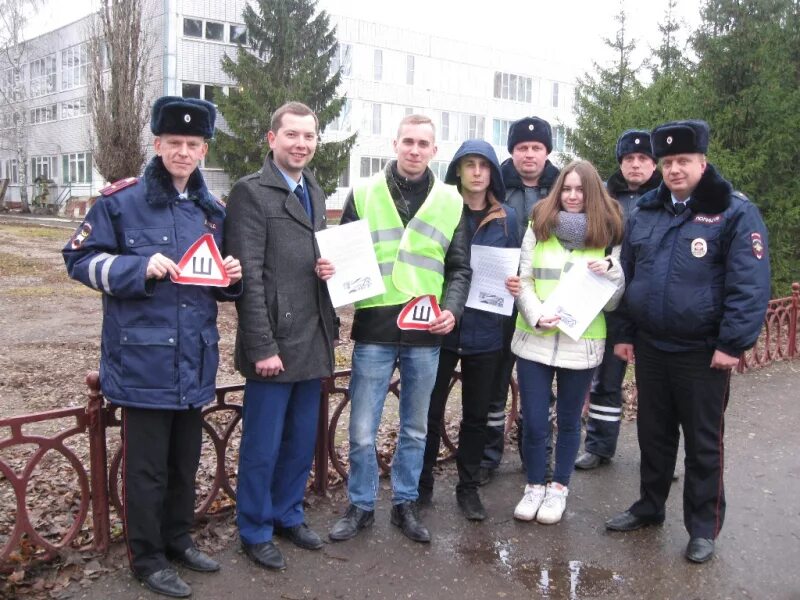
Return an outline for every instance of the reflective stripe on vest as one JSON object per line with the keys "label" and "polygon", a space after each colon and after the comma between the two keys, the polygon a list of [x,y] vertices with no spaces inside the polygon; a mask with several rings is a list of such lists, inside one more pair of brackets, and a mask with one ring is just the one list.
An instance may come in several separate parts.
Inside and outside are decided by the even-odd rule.
{"label": "reflective stripe on vest", "polygon": [[[567,272],[575,263],[582,263],[603,258],[605,254],[605,248],[580,249],[569,251],[562,246],[556,237],[551,235],[546,241],[536,243],[533,251],[532,262],[532,272],[534,280],[534,289],[538,298],[544,302],[557,286],[563,273]],[[606,335],[606,327],[604,315],[602,310],[590,324],[581,337],[585,339],[604,339]],[[560,330],[556,328],[545,330],[540,330],[528,324],[520,312],[517,318],[516,327],[534,335],[553,335]]]}
{"label": "reflective stripe on vest", "polygon": [[403,304],[414,297],[431,294],[441,301],[444,284],[444,259],[454,232],[460,220],[464,202],[454,186],[445,185],[437,179],[429,194],[416,214],[404,228],[387,185],[384,172],[380,172],[354,188],[354,199],[356,211],[359,217],[368,221],[374,247],[386,290],[384,294],[356,302],[356,308],[362,308]]}

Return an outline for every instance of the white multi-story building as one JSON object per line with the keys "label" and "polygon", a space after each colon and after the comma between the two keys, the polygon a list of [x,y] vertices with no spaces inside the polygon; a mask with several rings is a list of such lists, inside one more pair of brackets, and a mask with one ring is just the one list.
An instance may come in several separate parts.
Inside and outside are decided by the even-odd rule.
{"label": "white multi-story building", "polygon": [[[462,140],[482,137],[493,144],[502,160],[509,155],[505,148],[509,122],[526,115],[538,115],[554,125],[554,152],[564,150],[565,129],[574,123],[572,100],[574,93],[573,74],[560,65],[536,57],[379,24],[360,19],[330,15],[341,46],[332,68],[342,67],[343,78],[341,92],[347,99],[340,117],[323,131],[323,140],[336,140],[358,132],[358,141],[351,154],[349,168],[341,176],[339,190],[328,199],[328,209],[340,209],[351,181],[374,173],[393,157],[392,144],[398,122],[410,112],[430,115],[437,127],[438,154],[431,166],[440,177]],[[87,110],[87,88],[90,66],[88,44],[90,17],[27,41],[23,86],[26,91],[27,141],[30,181],[43,176],[56,182],[58,196],[92,197],[106,183],[92,167],[91,120]],[[146,19],[153,43],[151,97],[168,94],[202,98],[213,101],[233,84],[220,69],[222,55],[235,56],[237,44],[246,42],[247,35],[241,16],[246,0],[146,0]],[[14,151],[0,141],[0,177],[7,179],[6,202],[19,199],[18,173]],[[203,168],[210,189],[221,196],[227,193],[230,183],[220,165],[207,158]],[[12,117],[7,111],[0,116],[0,140]],[[10,76],[0,73],[0,85],[8,85]]]}

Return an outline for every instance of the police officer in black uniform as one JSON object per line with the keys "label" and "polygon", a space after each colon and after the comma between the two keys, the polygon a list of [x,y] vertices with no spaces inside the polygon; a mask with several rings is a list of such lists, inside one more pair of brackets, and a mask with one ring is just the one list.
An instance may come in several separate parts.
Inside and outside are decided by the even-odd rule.
{"label": "police officer in black uniform", "polygon": [[737,191],[705,160],[710,131],[704,120],[672,121],[651,131],[654,154],[660,160],[664,183],[641,198],[628,222],[621,257],[627,285],[615,352],[621,359],[634,361],[639,392],[637,428],[641,457],[640,497],[629,509],[606,521],[607,530],[628,531],[662,523],[678,450],[679,427],[683,430],[685,441],[684,523],[690,537],[685,556],[691,562],[702,563],[712,558],[726,508],[723,483],[723,446],[724,414],[728,399],[730,374],[744,352],[755,344],[762,327],[771,289],[766,229],[757,207]]}

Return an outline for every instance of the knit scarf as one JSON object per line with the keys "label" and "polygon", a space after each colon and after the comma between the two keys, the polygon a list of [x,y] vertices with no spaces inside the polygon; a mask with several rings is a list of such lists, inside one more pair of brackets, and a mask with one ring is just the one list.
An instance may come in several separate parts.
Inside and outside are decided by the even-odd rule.
{"label": "knit scarf", "polygon": [[554,232],[563,247],[569,250],[581,249],[585,247],[585,241],[587,230],[587,218],[586,213],[572,213],[564,211],[560,211],[558,215],[557,224]]}

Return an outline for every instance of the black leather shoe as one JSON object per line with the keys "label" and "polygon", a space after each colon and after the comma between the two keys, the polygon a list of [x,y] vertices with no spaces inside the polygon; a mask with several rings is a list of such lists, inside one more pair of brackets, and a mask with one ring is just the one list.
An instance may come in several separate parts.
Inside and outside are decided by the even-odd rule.
{"label": "black leather shoe", "polygon": [[476,489],[468,489],[464,490],[457,490],[456,497],[458,505],[466,519],[474,521],[482,521],[487,518],[487,514]]}
{"label": "black leather shoe", "polygon": [[273,528],[275,534],[290,541],[298,547],[309,550],[317,550],[323,547],[323,542],[318,534],[308,527],[307,523],[302,523],[295,526],[286,528],[277,526]]}
{"label": "black leather shoe", "polygon": [[175,569],[169,567],[164,569],[157,571],[145,577],[136,576],[149,590],[162,595],[179,598],[189,597],[192,593],[191,587],[184,581],[179,576]]}
{"label": "black leather shoe", "polygon": [[432,503],[433,493],[433,489],[425,487],[418,487],[418,498],[417,503],[421,506],[428,506]]}
{"label": "black leather shoe", "polygon": [[715,543],[713,539],[695,537],[690,539],[686,549],[685,555],[688,560],[695,563],[705,563],[713,557],[715,548]]}
{"label": "black leather shoe", "polygon": [[584,452],[574,463],[575,468],[583,470],[592,470],[611,461],[607,458],[588,452]]}
{"label": "black leather shoe", "polygon": [[333,541],[343,541],[355,537],[360,530],[372,525],[374,521],[374,511],[367,511],[351,504],[348,508],[344,516],[335,523],[329,534],[329,538]]}
{"label": "black leather shoe", "polygon": [[249,544],[242,542],[242,547],[247,557],[260,566],[274,570],[283,570],[287,567],[283,556],[279,549],[271,541],[263,543]]}
{"label": "black leather shoe", "polygon": [[394,506],[391,511],[391,523],[396,526],[400,527],[404,535],[413,541],[425,543],[430,542],[430,532],[420,520],[418,512],[418,508],[415,502],[405,502]]}
{"label": "black leather shoe", "polygon": [[487,467],[480,467],[479,471],[478,480],[478,486],[483,486],[489,483],[493,477],[494,473],[494,469]]}
{"label": "black leather shoe", "polygon": [[201,572],[215,572],[220,570],[220,564],[195,547],[191,547],[182,552],[168,552],[167,557],[182,566],[194,571]]}
{"label": "black leather shoe", "polygon": [[637,516],[628,511],[624,511],[606,521],[605,526],[607,530],[623,532],[636,530],[647,526],[656,525],[661,525],[663,522],[663,518],[659,519],[648,519]]}

